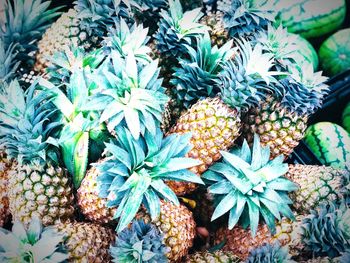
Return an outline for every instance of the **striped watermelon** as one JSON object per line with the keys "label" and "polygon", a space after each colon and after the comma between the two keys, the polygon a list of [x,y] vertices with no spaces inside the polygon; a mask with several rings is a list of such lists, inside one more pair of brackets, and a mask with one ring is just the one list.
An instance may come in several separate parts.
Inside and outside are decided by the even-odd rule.
{"label": "striped watermelon", "polygon": [[322,43],[319,51],[319,55],[321,63],[322,68],[329,76],[333,76],[346,70],[350,68],[350,27],[339,31],[332,35]]}
{"label": "striped watermelon", "polygon": [[342,114],[342,124],[343,128],[345,128],[349,134],[350,132],[350,101],[346,106]]}
{"label": "striped watermelon", "polygon": [[277,17],[277,21],[281,21],[284,26],[287,27],[289,32],[296,33],[301,35],[306,38],[310,38],[319,37],[329,33],[339,28],[345,19],[346,13],[346,5],[345,0],[275,0],[274,4],[278,13]]}
{"label": "striped watermelon", "polygon": [[320,161],[323,165],[331,166],[337,168],[346,169],[350,171],[350,137],[349,133],[340,126],[336,124],[329,122],[320,122],[310,126],[306,132],[305,141],[315,155]]}
{"label": "striped watermelon", "polygon": [[306,61],[308,63],[312,63],[315,71],[317,70],[319,61],[317,53],[313,46],[304,38],[299,35],[294,34],[292,35],[296,35],[296,39],[295,43],[298,48],[296,51],[291,54],[296,62],[300,62],[297,64],[302,64]]}

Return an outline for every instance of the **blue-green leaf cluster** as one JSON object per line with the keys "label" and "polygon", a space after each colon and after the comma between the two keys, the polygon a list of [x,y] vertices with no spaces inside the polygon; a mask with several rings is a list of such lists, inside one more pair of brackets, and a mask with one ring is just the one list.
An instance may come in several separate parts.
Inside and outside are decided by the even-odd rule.
{"label": "blue-green leaf cluster", "polygon": [[160,211],[160,200],[165,199],[178,205],[179,202],[175,194],[163,181],[168,180],[183,181],[187,182],[202,183],[201,179],[187,169],[199,165],[199,161],[190,158],[184,157],[191,148],[189,141],[192,134],[187,134],[183,135],[175,134],[170,135],[164,138],[161,131],[158,127],[155,134],[146,131],[144,136],[137,139],[134,138],[129,130],[124,127],[120,127],[115,131],[118,138],[118,143],[106,143],[107,158],[102,162],[95,165],[100,174],[97,180],[100,196],[109,200],[107,204],[108,207],[118,207],[114,218],[119,218],[117,230],[119,233],[133,220],[142,203],[150,214],[152,219],[158,218]]}
{"label": "blue-green leaf cluster", "polygon": [[168,262],[166,255],[169,249],[165,245],[163,240],[164,238],[162,233],[160,233],[156,226],[151,224],[147,224],[141,220],[134,220],[130,228],[126,228],[118,234],[116,238],[115,245],[110,247],[110,252],[113,259],[113,262],[118,263],[163,263]]}
{"label": "blue-green leaf cluster", "polygon": [[246,261],[246,263],[295,263],[297,262],[291,259],[292,257],[289,253],[288,247],[283,247],[277,242],[273,243],[275,244],[265,244],[259,247],[255,248],[251,250]]}
{"label": "blue-green leaf cluster", "polygon": [[211,220],[213,220],[229,212],[228,228],[231,229],[239,222],[244,228],[250,227],[252,235],[255,235],[259,224],[260,216],[264,220],[271,232],[275,233],[275,219],[281,220],[281,215],[291,219],[295,219],[293,213],[289,206],[292,202],[288,196],[288,193],[297,189],[297,185],[282,176],[288,171],[288,165],[283,163],[284,157],[280,156],[270,161],[270,150],[269,146],[261,146],[258,135],[255,135],[252,149],[249,148],[248,144],[245,140],[242,147],[238,149],[234,149],[230,152],[226,152],[222,151],[223,161],[214,164],[209,169],[202,177],[209,185],[208,190],[218,201]]}

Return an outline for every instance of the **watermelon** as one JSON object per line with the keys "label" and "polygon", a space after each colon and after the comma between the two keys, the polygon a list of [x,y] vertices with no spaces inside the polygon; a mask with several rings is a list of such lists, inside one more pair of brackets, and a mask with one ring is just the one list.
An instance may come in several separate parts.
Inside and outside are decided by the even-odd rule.
{"label": "watermelon", "polygon": [[350,101],[346,106],[342,114],[342,124],[343,128],[345,128],[349,134],[350,132]]}
{"label": "watermelon", "polygon": [[333,76],[346,70],[350,68],[350,27],[339,31],[332,35],[327,39],[323,42],[319,50],[319,55],[321,63],[322,68],[329,76]]}
{"label": "watermelon", "polygon": [[294,52],[291,54],[294,59],[296,63],[300,65],[306,62],[308,63],[312,63],[315,71],[317,70],[319,61],[318,56],[316,51],[309,41],[299,35],[296,35],[296,40],[295,42],[298,49]]}
{"label": "watermelon", "polygon": [[346,169],[350,172],[350,137],[349,133],[340,126],[336,124],[329,122],[320,122],[310,126],[307,130],[306,135],[304,140],[322,164],[336,168]]}
{"label": "watermelon", "polygon": [[345,0],[274,0],[275,9],[278,13],[276,19],[278,23],[282,22],[283,25],[288,28],[288,32],[296,33],[308,39],[322,36],[334,31],[340,27],[345,19],[346,13],[346,5]]}

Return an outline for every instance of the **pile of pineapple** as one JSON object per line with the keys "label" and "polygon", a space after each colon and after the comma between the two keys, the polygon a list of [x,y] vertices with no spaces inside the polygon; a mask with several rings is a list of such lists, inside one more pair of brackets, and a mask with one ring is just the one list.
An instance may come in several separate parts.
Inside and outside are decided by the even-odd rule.
{"label": "pile of pineapple", "polygon": [[76,0],[72,8],[52,7],[49,0],[5,0],[1,8],[0,47],[0,146],[1,152],[0,195],[0,245],[0,262],[260,262],[350,262],[350,210],[348,204],[349,172],[325,166],[287,164],[286,160],[306,132],[308,117],[320,107],[329,89],[321,72],[315,72],[309,58],[299,53],[296,38],[280,25],[276,25],[274,11],[263,6],[263,1],[235,0],[231,1],[127,0]]}

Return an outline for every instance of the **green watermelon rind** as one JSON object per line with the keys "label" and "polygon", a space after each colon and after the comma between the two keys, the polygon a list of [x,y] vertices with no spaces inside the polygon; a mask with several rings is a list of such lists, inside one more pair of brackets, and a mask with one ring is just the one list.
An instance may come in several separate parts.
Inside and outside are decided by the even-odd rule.
{"label": "green watermelon rind", "polygon": [[344,110],[343,109],[342,118],[342,125],[345,130],[349,133],[350,133],[350,101],[346,106]]}
{"label": "green watermelon rind", "polygon": [[[298,34],[308,39],[322,36],[332,32],[339,28],[345,20],[346,12],[346,5],[345,0],[337,0],[327,1],[326,4],[333,5],[335,6],[330,6],[328,12],[320,13],[316,16],[311,13],[319,6],[324,6],[325,2],[322,0],[275,0],[274,5],[278,11],[277,21],[281,21],[284,26],[287,27],[289,32]],[[305,11],[307,4],[309,9]],[[293,14],[297,12],[297,15]]]}
{"label": "green watermelon rind", "polygon": [[336,168],[345,169],[350,171],[350,136],[348,132],[340,126],[336,124],[329,122],[320,122],[310,126],[306,131],[306,135],[304,140],[311,150],[319,160],[322,164]]}
{"label": "green watermelon rind", "polygon": [[338,31],[325,40],[321,45],[319,51],[320,63],[322,68],[329,76],[333,76],[338,74],[350,68],[350,28],[346,28]]}
{"label": "green watermelon rind", "polygon": [[[316,51],[310,42],[301,36],[293,33],[290,34],[296,35],[296,40],[295,42],[298,48],[297,52],[296,53],[298,57],[299,58],[295,58],[296,61],[298,59],[300,64],[304,64],[306,60],[307,63],[312,63],[315,71],[317,70],[319,64],[318,55]],[[301,61],[300,57],[303,61]]]}

